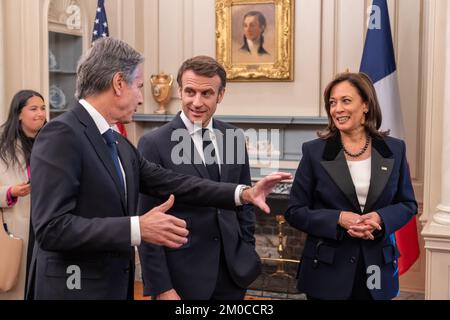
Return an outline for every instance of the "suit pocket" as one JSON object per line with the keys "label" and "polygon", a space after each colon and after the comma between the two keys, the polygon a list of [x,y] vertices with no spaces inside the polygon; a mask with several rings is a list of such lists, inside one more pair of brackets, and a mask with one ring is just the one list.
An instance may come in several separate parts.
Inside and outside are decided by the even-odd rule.
{"label": "suit pocket", "polygon": [[80,272],[80,278],[85,279],[100,279],[104,273],[104,265],[102,262],[94,261],[74,261],[60,260],[51,258],[47,260],[46,272],[46,276],[51,277],[62,278],[66,278],[70,276],[76,272]]}
{"label": "suit pocket", "polygon": [[302,256],[303,257],[312,259],[314,264],[316,265],[320,262],[332,265],[334,262],[336,248],[327,243],[322,240],[315,241],[309,240],[306,243]]}

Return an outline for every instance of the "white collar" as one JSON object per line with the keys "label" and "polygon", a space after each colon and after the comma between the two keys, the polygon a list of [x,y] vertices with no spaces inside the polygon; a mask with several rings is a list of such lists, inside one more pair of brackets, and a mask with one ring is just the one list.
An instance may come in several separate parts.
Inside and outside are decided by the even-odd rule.
{"label": "white collar", "polygon": [[79,102],[86,110],[89,114],[95,123],[100,133],[101,134],[105,133],[107,130],[111,129],[111,127],[104,117],[88,102],[84,99],[80,99]]}
{"label": "white collar", "polygon": [[[198,125],[191,122],[184,113],[182,110],[180,116],[190,135],[192,135],[202,129],[202,127]],[[207,129],[211,132],[209,133],[214,133],[213,126],[212,127],[213,122],[213,118],[211,118],[206,128]]]}
{"label": "white collar", "polygon": [[260,37],[259,39],[254,41],[247,39],[247,44],[249,48],[250,51],[253,52],[258,53],[258,51],[260,47],[260,42],[261,44]]}

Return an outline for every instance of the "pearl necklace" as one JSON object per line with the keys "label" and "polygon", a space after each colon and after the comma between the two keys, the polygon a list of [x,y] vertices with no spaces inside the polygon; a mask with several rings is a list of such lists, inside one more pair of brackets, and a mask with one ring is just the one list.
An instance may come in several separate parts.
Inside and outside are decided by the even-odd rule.
{"label": "pearl necklace", "polygon": [[365,144],[359,152],[355,153],[350,153],[345,147],[341,140],[341,145],[345,153],[346,154],[351,157],[356,158],[360,156],[366,152],[368,148],[370,141],[370,137],[367,133],[366,137],[366,141]]}

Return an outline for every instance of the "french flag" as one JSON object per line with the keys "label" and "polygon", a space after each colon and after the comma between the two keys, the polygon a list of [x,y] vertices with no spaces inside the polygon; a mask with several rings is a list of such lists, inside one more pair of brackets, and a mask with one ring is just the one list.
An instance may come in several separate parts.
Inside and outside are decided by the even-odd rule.
{"label": "french flag", "polygon": [[[368,23],[368,29],[360,68],[360,72],[367,74],[372,80],[374,84],[381,109],[383,118],[381,130],[390,130],[390,135],[397,138],[404,139],[405,133],[401,110],[395,58],[391,32],[388,8],[386,0],[373,0]],[[418,239],[416,221],[415,215],[408,223],[395,233],[395,237],[396,243],[401,255],[398,263],[400,275],[406,272],[414,263],[418,258],[420,253]]]}

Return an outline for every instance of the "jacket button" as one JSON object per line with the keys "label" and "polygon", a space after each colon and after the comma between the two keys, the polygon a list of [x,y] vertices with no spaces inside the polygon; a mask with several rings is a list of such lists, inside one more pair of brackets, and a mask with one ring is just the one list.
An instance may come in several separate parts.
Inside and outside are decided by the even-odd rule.
{"label": "jacket button", "polygon": [[352,256],[350,259],[350,263],[354,264],[355,262],[356,264],[356,257]]}
{"label": "jacket button", "polygon": [[219,241],[219,237],[213,237],[214,242],[215,241]]}
{"label": "jacket button", "polygon": [[315,270],[318,266],[318,261],[319,263],[318,259],[314,259],[313,262],[313,266],[312,266]]}

